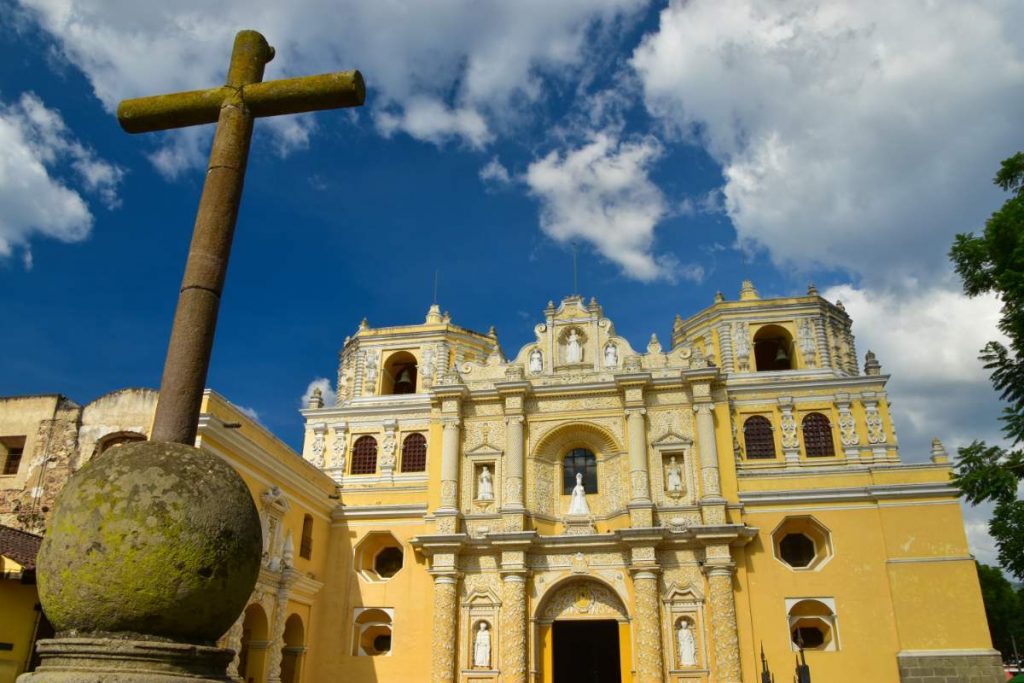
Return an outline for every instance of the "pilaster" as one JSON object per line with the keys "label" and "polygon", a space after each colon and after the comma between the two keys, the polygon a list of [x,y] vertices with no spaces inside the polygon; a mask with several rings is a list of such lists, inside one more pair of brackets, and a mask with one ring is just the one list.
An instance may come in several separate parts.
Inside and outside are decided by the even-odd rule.
{"label": "pilaster", "polygon": [[650,527],[653,523],[653,503],[650,496],[650,477],[648,467],[647,436],[645,417],[646,412],[644,394],[644,389],[651,379],[649,373],[631,373],[616,376],[616,382],[623,394],[628,436],[628,454],[630,470],[630,494],[628,506],[632,526],[642,528]]}
{"label": "pilaster", "polygon": [[501,511],[505,531],[522,531],[525,527],[524,487],[525,483],[525,441],[524,430],[525,426],[524,403],[530,387],[529,382],[523,381],[496,382],[496,388],[503,399],[503,406],[506,423],[506,446],[504,472],[504,492]]}
{"label": "pilaster", "polygon": [[434,513],[438,534],[453,534],[458,532],[459,520],[459,513],[458,509],[461,429],[462,422],[461,411],[461,402],[466,392],[465,385],[453,384],[433,388],[434,399],[441,401],[442,441],[440,495],[440,504]]}
{"label": "pilaster", "polygon": [[715,673],[715,680],[724,683],[741,683],[741,674],[735,600],[732,579],[736,567],[732,562],[728,545],[708,546],[704,570],[708,578],[714,653]]}

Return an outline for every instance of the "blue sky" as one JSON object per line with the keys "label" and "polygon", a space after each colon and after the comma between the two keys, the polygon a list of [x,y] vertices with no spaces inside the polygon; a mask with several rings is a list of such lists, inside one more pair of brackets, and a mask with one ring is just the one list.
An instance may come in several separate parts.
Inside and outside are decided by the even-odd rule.
{"label": "blue sky", "polygon": [[[369,86],[366,108],[258,121],[208,384],[255,413],[264,424],[294,446],[301,441],[300,400],[312,380],[334,377],[338,348],[365,315],[374,326],[420,321],[430,303],[435,269],[440,273],[439,300],[459,324],[483,331],[494,324],[508,354],[527,342],[545,304],[571,290],[571,244],[578,244],[581,294],[597,297],[622,334],[641,349],[652,332],[667,342],[673,316],[700,311],[719,289],[733,299],[743,278],[752,278],[763,295],[802,293],[812,279],[829,299],[842,298],[853,318],[860,351],[874,349],[887,372],[905,460],[924,460],[933,435],[952,448],[976,438],[998,438],[997,403],[975,353],[995,332],[998,301],[964,299],[944,255],[956,232],[976,229],[1003,198],[990,181],[1000,161],[1022,147],[1018,124],[1024,114],[1024,50],[1013,28],[1024,24],[1024,9],[1016,2],[819,3],[812,0],[649,3],[638,0],[495,3],[449,0],[427,3],[223,2],[212,8],[197,0],[163,4],[69,0],[0,0],[0,249],[0,394],[63,392],[81,403],[122,386],[156,386],[202,178],[210,130],[130,136],[120,132],[112,113],[119,99],[216,85],[222,80],[235,30],[255,27],[278,49],[267,79],[360,67]],[[975,517],[971,540],[983,555],[982,522]]]}

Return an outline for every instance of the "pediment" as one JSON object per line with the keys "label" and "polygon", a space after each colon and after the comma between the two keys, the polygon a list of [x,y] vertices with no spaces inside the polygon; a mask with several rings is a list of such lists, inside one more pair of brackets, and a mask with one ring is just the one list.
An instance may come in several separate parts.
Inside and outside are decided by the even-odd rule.
{"label": "pediment", "polygon": [[501,457],[503,450],[487,442],[484,442],[465,452],[466,456],[486,456]]}
{"label": "pediment", "polygon": [[667,450],[690,447],[693,442],[690,437],[678,434],[677,432],[670,430],[657,439],[653,441],[651,445],[656,449],[663,450]]}
{"label": "pediment", "polygon": [[670,604],[704,602],[704,595],[700,588],[692,583],[682,584],[673,581],[664,594],[663,601]]}

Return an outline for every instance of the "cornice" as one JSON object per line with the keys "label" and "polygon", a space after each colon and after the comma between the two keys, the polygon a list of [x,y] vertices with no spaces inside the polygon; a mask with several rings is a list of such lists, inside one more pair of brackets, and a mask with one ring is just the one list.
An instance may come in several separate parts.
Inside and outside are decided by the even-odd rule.
{"label": "cornice", "polygon": [[[761,505],[807,503],[827,503],[864,501],[878,503],[885,500],[919,498],[942,498],[957,499],[957,489],[950,484],[940,483],[922,483],[920,484],[902,484],[872,485],[861,487],[771,491],[741,492],[738,497],[744,505],[752,507]],[[748,508],[748,512],[755,511]]]}

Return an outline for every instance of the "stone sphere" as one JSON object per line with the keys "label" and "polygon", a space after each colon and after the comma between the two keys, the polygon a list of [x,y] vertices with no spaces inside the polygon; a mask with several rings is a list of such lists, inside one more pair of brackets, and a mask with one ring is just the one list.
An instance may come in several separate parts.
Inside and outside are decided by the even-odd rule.
{"label": "stone sphere", "polygon": [[113,634],[210,644],[228,630],[245,606],[255,585],[261,561],[262,535],[258,513],[247,486],[235,470],[218,457],[189,446],[172,443],[138,442],[115,447],[95,458],[71,477],[58,499],[37,560],[37,581],[42,608],[58,633],[68,635]]}

